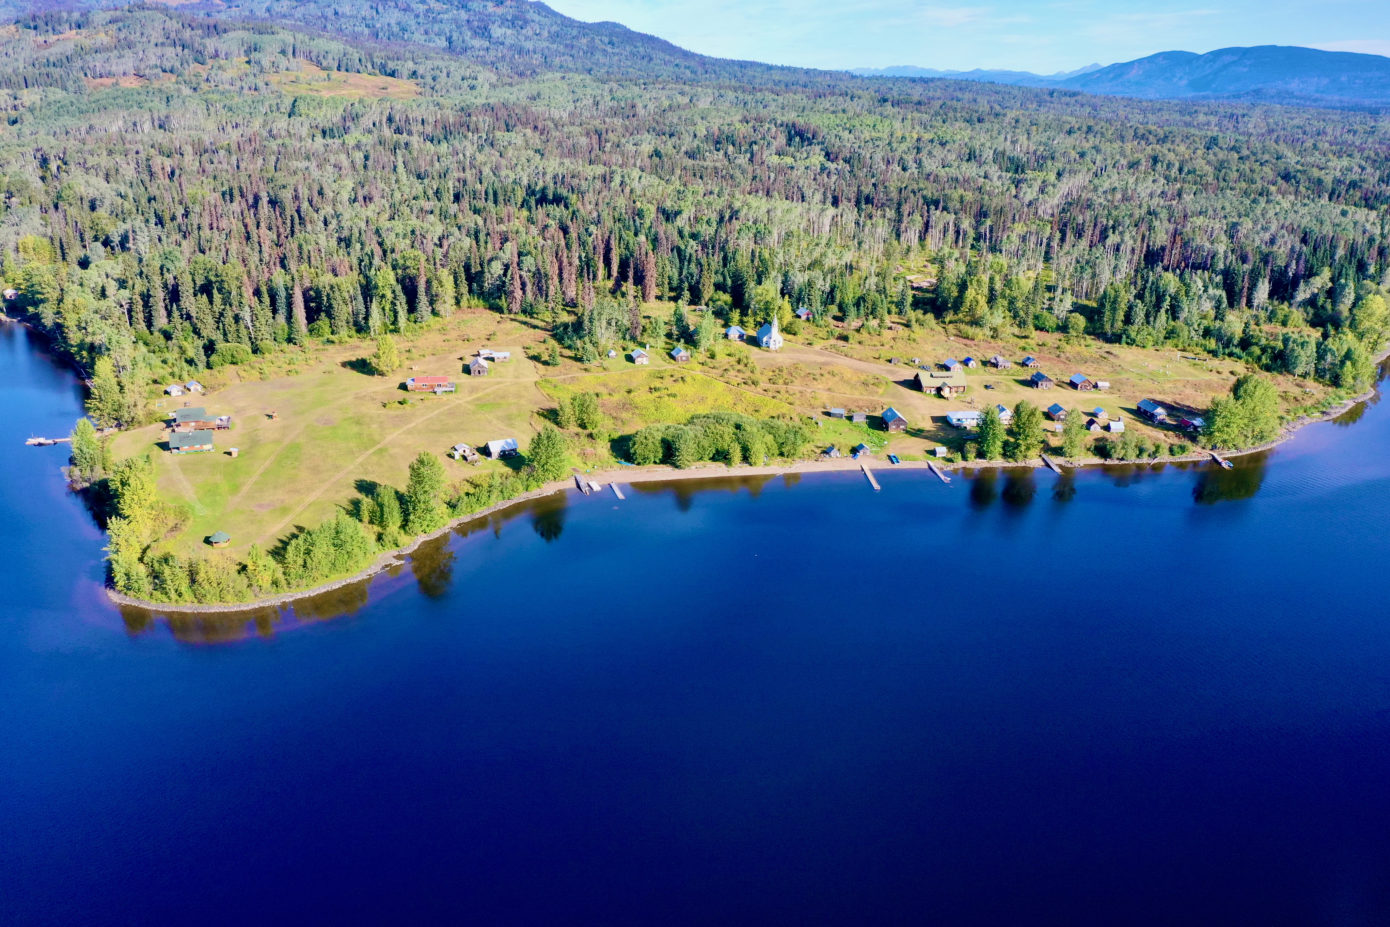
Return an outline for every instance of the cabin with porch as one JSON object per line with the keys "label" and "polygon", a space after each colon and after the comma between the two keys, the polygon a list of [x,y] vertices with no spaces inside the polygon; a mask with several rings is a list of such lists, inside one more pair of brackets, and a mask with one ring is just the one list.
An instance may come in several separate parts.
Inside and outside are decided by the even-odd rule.
{"label": "cabin with porch", "polygon": [[1159,403],[1151,399],[1141,399],[1137,406],[1139,412],[1147,419],[1153,423],[1157,424],[1161,424],[1167,421],[1168,415],[1168,411]]}
{"label": "cabin with porch", "polygon": [[168,447],[171,454],[179,455],[193,453],[210,452],[214,450],[214,437],[212,431],[199,430],[194,431],[170,433],[168,440]]}

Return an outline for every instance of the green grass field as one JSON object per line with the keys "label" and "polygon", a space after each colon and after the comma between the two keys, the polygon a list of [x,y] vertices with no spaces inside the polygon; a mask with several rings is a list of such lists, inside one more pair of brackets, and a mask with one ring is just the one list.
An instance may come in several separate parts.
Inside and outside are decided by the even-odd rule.
{"label": "green grass field", "polygon": [[[602,434],[573,436],[577,462],[589,469],[613,464],[609,437],[633,432],[647,424],[681,422],[700,412],[731,411],[759,417],[805,415],[817,422],[814,452],[834,443],[845,453],[859,443],[917,459],[941,443],[956,447],[964,435],[944,423],[946,411],[1028,401],[1088,410],[1100,405],[1149,439],[1187,440],[1170,430],[1158,431],[1134,418],[1137,400],[1149,396],[1176,407],[1204,408],[1211,397],[1226,392],[1242,365],[1042,333],[993,343],[950,339],[939,330],[913,332],[901,327],[875,335],[802,327],[780,353],[723,341],[679,366],[656,349],[651,366],[637,367],[624,356],[587,366],[567,358],[552,368],[526,358],[544,353],[545,332],[533,323],[474,309],[399,341],[403,369],[389,378],[371,376],[355,363],[373,350],[369,343],[331,344],[265,357],[248,366],[207,372],[208,394],[188,402],[234,418],[234,430],[216,433],[217,452],[176,457],[162,451],[167,432],[159,424],[120,434],[112,450],[119,458],[153,449],[161,494],[188,516],[161,545],[188,554],[201,548],[203,538],[219,529],[231,533],[233,553],[254,543],[270,547],[300,527],[316,525],[356,497],[364,481],[403,486],[409,461],[422,451],[444,455],[452,445],[514,436],[524,447],[554,406],[579,392],[597,393],[607,424]],[[970,355],[985,359],[998,352],[1016,361],[1033,353],[1059,385],[1047,392],[1029,388],[1023,368],[969,370],[967,395],[946,400],[911,389],[913,356],[926,363]],[[455,376],[459,391],[453,395],[407,394],[399,384],[416,374]],[[511,362],[493,364],[489,377],[467,378],[462,366],[481,346],[512,350]],[[1314,402],[1327,388],[1277,378],[1289,408]],[[879,414],[891,404],[909,418],[908,432],[889,436],[877,428]],[[1076,370],[1112,383],[1109,392],[1077,393],[1064,382]],[[474,466],[446,459],[447,470],[457,481],[503,465],[489,460]],[[824,415],[831,406],[870,413],[868,427]],[[186,399],[161,399],[164,411],[183,405]],[[669,307],[657,306],[649,313],[669,318]]]}

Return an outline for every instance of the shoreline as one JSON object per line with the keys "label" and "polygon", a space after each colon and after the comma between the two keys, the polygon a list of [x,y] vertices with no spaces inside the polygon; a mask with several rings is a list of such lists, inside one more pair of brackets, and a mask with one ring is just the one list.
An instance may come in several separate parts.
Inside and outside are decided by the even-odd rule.
{"label": "shoreline", "polygon": [[[369,580],[395,566],[403,566],[407,557],[426,542],[453,532],[459,527],[574,487],[574,470],[570,476],[475,512],[455,518],[436,531],[416,538],[404,547],[382,552],[369,565],[351,575],[304,590],[293,591],[243,603],[158,603],[128,596],[105,584],[104,589],[109,600],[119,607],[137,608],[156,613],[195,614],[230,614],[282,607]],[[664,465],[599,471],[580,474],[606,488],[612,483],[681,482],[711,479],[859,471],[862,465],[849,457],[832,460],[803,460],[786,464],[735,467],[711,463],[684,469]],[[1380,391],[1378,383],[1359,395],[1341,401],[1316,416],[1304,415],[1284,426],[1276,439],[1247,449],[1217,452],[1224,458],[1237,458],[1271,450],[1294,438],[1298,432],[1312,424],[1331,421],[1374,397]],[[1214,463],[1209,450],[1177,456],[1138,460],[1112,460],[1092,457],[1069,461],[1058,457],[1057,463],[1071,470],[1115,466],[1150,466],[1161,463]],[[942,471],[1045,467],[1040,459],[1026,461],[978,460],[936,464]],[[928,470],[933,461],[903,460],[898,465],[884,464],[894,470]],[[1390,346],[1373,358],[1378,368],[1390,359]],[[883,462],[874,457],[872,464]]]}

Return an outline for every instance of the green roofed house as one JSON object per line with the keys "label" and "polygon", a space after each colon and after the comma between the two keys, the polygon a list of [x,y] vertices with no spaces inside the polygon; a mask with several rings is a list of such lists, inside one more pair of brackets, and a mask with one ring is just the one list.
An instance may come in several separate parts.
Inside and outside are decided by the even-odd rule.
{"label": "green roofed house", "polygon": [[174,410],[172,414],[172,420],[175,427],[188,424],[193,422],[204,421],[208,418],[205,408],[201,407],[185,407]]}
{"label": "green roofed house", "polygon": [[169,452],[175,454],[182,454],[202,452],[209,452],[214,450],[214,436],[212,431],[201,430],[188,432],[176,432],[169,435],[168,442]]}
{"label": "green roofed house", "polygon": [[231,540],[230,535],[222,531],[218,531],[207,538],[208,543],[215,548],[223,548],[229,545]]}

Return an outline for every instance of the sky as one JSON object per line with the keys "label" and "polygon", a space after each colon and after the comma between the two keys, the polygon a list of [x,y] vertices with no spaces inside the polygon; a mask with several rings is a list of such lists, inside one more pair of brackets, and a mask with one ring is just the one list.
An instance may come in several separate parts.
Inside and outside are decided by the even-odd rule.
{"label": "sky", "polygon": [[1202,52],[1235,45],[1284,44],[1390,56],[1390,0],[1169,0],[1165,3],[1124,0],[981,0],[679,0],[545,0],[555,10],[583,21],[611,20],[704,54],[799,66],[837,69],[907,65],[943,69],[1001,68],[1049,73],[1071,70],[1093,63],[1107,64],[1174,49]]}

